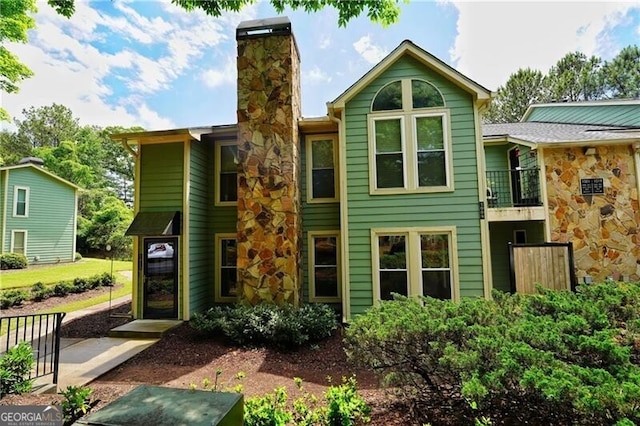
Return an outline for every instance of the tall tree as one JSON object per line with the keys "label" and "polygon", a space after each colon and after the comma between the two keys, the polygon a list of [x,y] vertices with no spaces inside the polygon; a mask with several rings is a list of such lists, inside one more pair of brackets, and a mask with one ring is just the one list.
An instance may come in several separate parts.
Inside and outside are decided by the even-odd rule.
{"label": "tall tree", "polygon": [[640,48],[636,45],[631,45],[624,48],[609,62],[605,63],[604,68],[606,88],[609,96],[616,98],[640,98]]}
{"label": "tall tree", "polygon": [[[28,30],[35,27],[35,20],[28,14],[36,11],[35,0],[1,0],[0,7],[0,91],[7,93],[16,93],[19,89],[18,84],[23,80],[33,75],[32,71],[25,65],[19,61],[18,57],[7,50],[4,45],[7,42],[14,42],[25,43],[29,40],[27,34]],[[9,121],[10,119],[8,112],[0,106],[0,121]]]}
{"label": "tall tree", "polygon": [[[277,13],[282,13],[287,6],[294,10],[302,9],[308,12],[316,12],[326,7],[334,7],[338,12],[338,26],[345,26],[352,19],[366,12],[367,17],[372,21],[387,25],[397,22],[400,13],[399,0],[273,0],[269,0]],[[172,0],[173,3],[189,11],[199,9],[212,16],[219,16],[226,11],[236,12],[248,5],[256,2],[256,0]],[[60,14],[70,18],[74,12],[74,0],[49,0],[48,3]]]}
{"label": "tall tree", "polygon": [[567,54],[562,58],[548,71],[547,82],[549,94],[549,99],[557,101],[585,101],[599,99],[604,95],[604,91],[602,67],[602,60],[594,56],[589,58],[584,54],[580,52],[573,52]]}
{"label": "tall tree", "polygon": [[519,70],[510,76],[506,84],[498,88],[497,93],[489,109],[485,114],[484,118],[485,122],[492,123],[518,122],[531,103],[546,102],[549,98],[547,86],[545,78],[542,72],[528,68]]}
{"label": "tall tree", "polygon": [[67,140],[71,141],[75,140],[80,129],[79,120],[73,116],[72,111],[65,106],[53,103],[51,106],[31,107],[22,111],[25,118],[22,120],[14,119],[18,130],[17,134],[19,139],[23,142],[29,143],[33,148],[44,147],[56,147],[63,141]]}
{"label": "tall tree", "polygon": [[31,145],[20,140],[16,133],[10,132],[6,130],[2,130],[0,133],[0,165],[12,165],[17,164],[19,160],[32,155],[32,149]]}

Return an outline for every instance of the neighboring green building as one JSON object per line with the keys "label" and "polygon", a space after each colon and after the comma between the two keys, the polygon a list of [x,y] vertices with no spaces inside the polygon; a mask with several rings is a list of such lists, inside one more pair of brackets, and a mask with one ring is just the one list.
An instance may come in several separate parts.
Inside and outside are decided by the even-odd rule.
{"label": "neighboring green building", "polygon": [[289,302],[294,303],[322,302],[334,305],[346,320],[394,293],[458,300],[462,297],[489,297],[490,289],[488,222],[483,218],[486,187],[480,113],[489,103],[492,93],[407,40],[328,106],[328,115],[316,118],[301,118],[298,51],[287,18],[240,23],[236,35],[238,42],[238,124],[111,135],[127,147],[136,160],[134,220],[127,233],[134,236],[133,317],[189,319],[193,314],[217,303]]}
{"label": "neighboring green building", "polygon": [[20,253],[26,256],[30,264],[42,264],[74,261],[76,246],[77,204],[79,187],[43,169],[41,160],[29,158],[14,166],[0,167],[0,253]]}

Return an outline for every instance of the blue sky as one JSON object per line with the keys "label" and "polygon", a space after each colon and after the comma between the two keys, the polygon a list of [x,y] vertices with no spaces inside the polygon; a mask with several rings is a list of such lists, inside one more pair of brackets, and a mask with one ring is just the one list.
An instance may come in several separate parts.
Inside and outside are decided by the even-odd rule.
{"label": "blue sky", "polygon": [[[43,1],[38,1],[39,11],[35,16],[38,28],[30,32],[29,44],[10,44],[8,48],[35,72],[35,76],[23,82],[19,94],[2,94],[2,104],[14,118],[21,118],[21,109],[58,103],[68,106],[83,124],[141,126],[149,130],[234,123],[236,115],[235,27],[243,20],[277,16],[268,2],[259,1],[241,11],[214,18],[199,12],[186,12],[168,1],[76,0],[77,12],[70,20],[60,17]],[[577,50],[609,59],[628,44],[640,44],[640,2],[462,2],[442,0],[437,2],[417,1],[403,4],[399,22],[385,29],[363,17],[351,21],[345,29],[337,27],[337,13],[329,8],[315,14],[287,11],[301,53],[303,115],[308,117],[326,115],[326,102],[334,99],[405,39],[409,39],[484,86],[494,91],[518,68],[529,67],[545,71],[566,53]],[[12,125],[5,123],[1,127],[11,129]]]}

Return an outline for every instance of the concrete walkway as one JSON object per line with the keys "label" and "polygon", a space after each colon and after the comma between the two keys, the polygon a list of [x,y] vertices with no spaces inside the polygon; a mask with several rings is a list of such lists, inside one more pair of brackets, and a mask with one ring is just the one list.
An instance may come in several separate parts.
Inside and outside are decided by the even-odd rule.
{"label": "concrete walkway", "polygon": [[[138,334],[136,338],[109,337],[82,339],[75,339],[61,338],[61,346],[58,383],[57,389],[62,390],[69,386],[83,386],[126,361],[158,341],[161,333],[145,338],[143,334]],[[84,309],[68,313],[63,320],[63,324],[84,316],[94,314],[109,308],[109,301]],[[130,296],[125,296],[112,301],[111,306],[117,306],[130,300]],[[163,331],[169,330],[182,322],[175,321],[164,324]],[[135,324],[139,321],[134,321],[127,324],[129,329],[136,329]],[[42,391],[53,391],[45,386]],[[42,379],[51,380],[50,376]]]}

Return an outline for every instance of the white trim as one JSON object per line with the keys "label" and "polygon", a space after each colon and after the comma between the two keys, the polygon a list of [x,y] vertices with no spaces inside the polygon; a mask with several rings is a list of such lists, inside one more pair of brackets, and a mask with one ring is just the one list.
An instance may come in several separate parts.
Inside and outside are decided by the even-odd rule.
{"label": "white trim", "polygon": [[23,253],[27,258],[28,256],[27,252],[28,248],[28,230],[19,229],[15,229],[11,231],[11,240],[10,253],[14,253],[15,245],[15,234],[18,233],[23,233],[24,235],[24,242]]}
{"label": "white trim", "polygon": [[[339,165],[337,147],[338,149],[338,135],[334,133],[332,134],[313,134],[305,136],[306,166],[306,202],[310,204],[321,203],[332,203],[339,202],[339,187],[338,183],[339,171]],[[313,142],[322,141],[326,140],[331,140],[333,144],[334,182],[334,198],[313,198],[313,158],[312,154],[313,146]]]}
{"label": "white trim", "polygon": [[[221,182],[220,178],[221,164],[221,146],[236,146],[236,150],[237,148],[237,140],[233,139],[233,140],[226,139],[224,140],[217,140],[214,142],[215,146],[215,154],[214,183],[214,190],[215,194],[214,199],[214,206],[237,206],[237,200],[233,201],[220,201],[220,186]],[[236,152],[236,159],[237,157],[237,151]]]}
{"label": "white trim", "polygon": [[[30,188],[25,186],[21,186],[16,185],[14,186],[13,203],[13,218],[28,218],[29,216],[30,192]],[[21,215],[17,214],[18,196],[18,192],[22,190],[25,191],[25,214]]]}
{"label": "white trim", "polygon": [[377,78],[405,54],[411,56],[423,65],[441,75],[466,92],[472,94],[476,102],[486,103],[490,101],[492,94],[490,91],[457,71],[440,60],[417,46],[409,40],[405,40],[387,56],[344,92],[337,97],[334,101],[328,104],[329,108],[339,110],[343,109],[348,101],[350,100]]}
{"label": "white trim", "polygon": [[550,242],[551,240],[551,228],[550,211],[548,207],[548,184],[546,174],[546,167],[545,154],[544,149],[541,148],[537,150],[537,159],[539,168],[540,178],[539,176],[540,188],[540,195],[542,199],[543,216],[544,223],[545,241]]}
{"label": "white trim", "polygon": [[334,116],[334,110],[328,105],[328,113],[331,120],[338,123],[338,153],[339,157],[338,180],[340,192],[340,226],[341,230],[340,234],[341,238],[340,244],[341,252],[341,275],[342,297],[342,321],[345,322],[349,321],[351,314],[351,303],[349,265],[349,230],[347,172],[346,135],[346,119],[342,120]]}
{"label": "white trim", "polygon": [[[341,243],[340,232],[339,230],[325,230],[321,231],[308,231],[307,235],[308,243],[308,263],[309,299],[310,302],[328,303],[339,303],[341,300],[341,268],[340,264],[341,258],[341,252],[340,247]],[[336,237],[337,285],[337,297],[315,297],[315,248],[314,239],[317,237]]]}
{"label": "white trim", "polygon": [[379,261],[379,256],[378,237],[386,235],[402,235],[406,237],[405,242],[405,253],[407,254],[408,290],[409,296],[422,295],[422,279],[421,277],[422,267],[420,255],[420,235],[430,234],[437,235],[448,234],[450,271],[451,277],[451,300],[456,301],[460,299],[458,256],[457,237],[457,231],[455,226],[443,226],[439,227],[414,227],[372,228],[370,231],[371,238],[372,276],[374,304],[380,303],[380,287],[379,276],[380,272]]}
{"label": "white trim", "polygon": [[[133,247],[132,288],[132,315],[134,319],[138,319],[142,318],[142,306],[141,308],[143,285],[143,277],[139,276],[144,269],[141,264],[142,260],[142,254],[139,247],[143,244],[143,239],[137,236],[133,236],[132,243]],[[138,155],[134,157],[134,207],[134,219],[139,211],[140,199],[140,169],[142,149],[139,145],[137,151]]]}
{"label": "white trim", "polygon": [[[370,195],[449,192],[454,191],[453,155],[450,128],[450,113],[448,109],[434,108],[435,109],[415,110],[404,113],[392,112],[394,113],[380,112],[367,114],[368,124],[369,172],[369,189]],[[442,122],[443,140],[443,149],[445,156],[445,174],[446,184],[442,186],[419,186],[417,127],[416,123],[417,119],[427,117],[440,117]],[[403,187],[391,188],[377,188],[377,182],[376,141],[375,122],[381,120],[392,120],[399,119],[401,128],[401,145],[403,157],[403,174],[404,182]],[[410,141],[406,136],[411,135]]]}
{"label": "white trim", "polygon": [[16,165],[12,166],[0,167],[0,170],[12,170],[24,168],[32,168],[52,178],[79,190],[83,189],[82,188],[54,174],[41,167],[37,166],[33,164],[24,164],[20,165]]}
{"label": "white trim", "polygon": [[[223,297],[221,291],[221,281],[222,255],[221,244],[222,240],[232,240],[236,241],[236,248],[238,247],[237,242],[237,233],[217,233],[214,235],[215,245],[215,257],[214,264],[215,270],[214,301],[218,303],[233,303],[238,301],[238,297]],[[236,281],[237,291],[240,291],[238,279]],[[236,272],[237,270],[237,262],[236,264]]]}
{"label": "white trim", "polygon": [[75,262],[76,245],[77,235],[77,225],[78,207],[79,199],[77,189],[74,192],[74,203],[75,205],[73,218],[73,222],[72,251],[71,256],[72,262]]}
{"label": "white trim", "polygon": [[486,163],[485,146],[482,135],[481,115],[485,110],[474,103],[473,109],[474,111],[474,122],[476,149],[478,184],[478,202],[484,203],[485,219],[480,219],[481,256],[482,262],[483,284],[483,295],[485,299],[491,299],[493,283],[491,255],[490,234],[488,217],[487,213],[489,210],[486,196],[487,192],[487,174]]}

